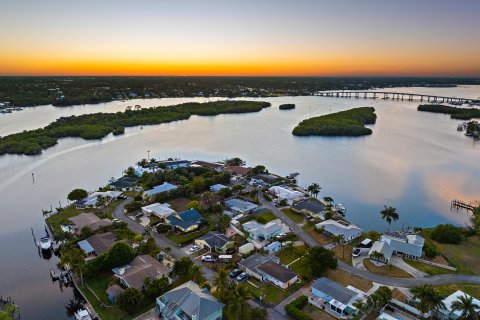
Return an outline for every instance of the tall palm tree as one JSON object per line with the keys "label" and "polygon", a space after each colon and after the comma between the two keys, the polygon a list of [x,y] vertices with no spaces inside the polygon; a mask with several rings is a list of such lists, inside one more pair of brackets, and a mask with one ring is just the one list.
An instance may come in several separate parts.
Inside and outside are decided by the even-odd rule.
{"label": "tall palm tree", "polygon": [[229,292],[227,297],[226,312],[228,316],[228,319],[239,320],[246,318],[244,316],[247,309],[246,301],[253,298],[253,297],[247,287],[243,284],[237,284],[233,282],[230,286]]}
{"label": "tall palm tree", "polygon": [[460,296],[458,299],[453,302],[451,306],[453,311],[458,311],[462,312],[459,319],[466,320],[478,320],[480,317],[478,311],[479,313],[480,306],[474,303],[473,299],[471,296],[463,295],[465,296]]}
{"label": "tall palm tree", "polygon": [[83,273],[86,265],[85,260],[86,255],[83,250],[76,246],[73,245],[68,248],[63,249],[60,261],[60,265],[65,268],[73,271],[76,275],[80,277],[82,285],[83,287]]}
{"label": "tall palm tree", "polygon": [[332,204],[334,200],[333,198],[329,196],[326,196],[322,199],[329,205],[330,205]]}
{"label": "tall palm tree", "polygon": [[391,225],[392,221],[396,221],[399,219],[399,215],[396,208],[389,206],[388,207],[385,205],[383,210],[381,212],[382,219],[385,219],[389,226]]}
{"label": "tall palm tree", "polygon": [[321,188],[319,184],[317,183],[313,183],[310,187],[309,185],[309,190],[313,196],[317,197],[320,192]]}
{"label": "tall palm tree", "polygon": [[196,264],[192,264],[189,270],[189,271],[193,281],[198,283],[200,280],[202,275],[201,271],[202,267]]}
{"label": "tall palm tree", "polygon": [[228,271],[224,268],[220,268],[217,272],[215,277],[213,281],[213,285],[216,286],[218,291],[223,293],[223,291],[227,288],[228,284]]}
{"label": "tall palm tree", "polygon": [[356,316],[357,319],[360,319],[365,315],[369,308],[369,305],[365,302],[362,300],[356,300],[352,305],[357,309]]}
{"label": "tall palm tree", "polygon": [[413,299],[418,301],[416,307],[424,314],[431,311],[431,319],[433,319],[435,312],[441,309],[445,309],[445,304],[443,302],[444,296],[440,294],[437,290],[430,285],[421,285],[410,290],[413,295]]}

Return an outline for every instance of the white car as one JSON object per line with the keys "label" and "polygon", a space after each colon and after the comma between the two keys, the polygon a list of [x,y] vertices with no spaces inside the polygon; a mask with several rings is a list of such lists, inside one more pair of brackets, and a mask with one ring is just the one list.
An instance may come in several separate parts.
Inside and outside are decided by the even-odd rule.
{"label": "white car", "polygon": [[201,249],[196,245],[193,246],[188,250],[193,253]]}
{"label": "white car", "polygon": [[362,251],[358,248],[355,248],[352,252],[352,256],[355,257],[356,257],[360,256],[361,252]]}

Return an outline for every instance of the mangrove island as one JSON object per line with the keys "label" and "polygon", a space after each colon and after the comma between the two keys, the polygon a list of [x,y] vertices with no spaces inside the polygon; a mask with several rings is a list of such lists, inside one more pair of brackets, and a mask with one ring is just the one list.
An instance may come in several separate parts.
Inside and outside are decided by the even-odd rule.
{"label": "mangrove island", "polygon": [[424,105],[419,105],[417,109],[419,111],[429,112],[436,113],[449,114],[452,119],[463,120],[469,120],[473,118],[480,118],[480,109],[474,108],[462,108],[443,105],[431,104],[426,104]]}
{"label": "mangrove island", "polygon": [[377,121],[374,107],[362,107],[325,115],[304,120],[292,130],[292,134],[299,136],[308,136],[312,135],[325,136],[359,136],[372,134],[372,130],[364,126],[368,124],[373,124]]}

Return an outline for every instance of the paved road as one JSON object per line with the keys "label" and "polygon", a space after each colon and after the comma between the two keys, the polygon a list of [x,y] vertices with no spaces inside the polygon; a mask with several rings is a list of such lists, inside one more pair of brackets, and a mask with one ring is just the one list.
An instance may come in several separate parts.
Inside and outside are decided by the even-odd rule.
{"label": "paved road", "polygon": [[[369,272],[369,271],[356,268],[348,264],[341,260],[338,260],[338,267],[343,270],[351,274],[356,275],[369,280],[383,285],[390,286],[408,288],[412,288],[423,284],[440,285],[445,285],[461,283],[480,284],[480,276],[457,274],[447,274],[431,276],[419,278],[399,278],[382,276]],[[289,227],[301,239],[310,246],[315,246],[320,244],[304,230],[295,223],[278,208],[266,200],[260,195],[259,198],[261,199],[262,205],[270,210]]]}
{"label": "paved road", "polygon": [[[132,198],[128,198],[115,208],[113,212],[113,216],[118,219],[127,223],[130,229],[139,234],[143,234],[145,228],[135,221],[127,217],[124,213],[124,209],[125,205],[132,202],[133,200]],[[170,255],[177,259],[187,256],[188,258],[188,254],[181,249],[180,249],[179,245],[167,238],[152,231],[152,236],[155,240],[157,245],[162,248],[170,247],[171,249]],[[211,269],[206,266],[196,259],[191,259],[194,263],[202,267],[204,277],[209,281],[213,281],[215,276],[215,272]]]}

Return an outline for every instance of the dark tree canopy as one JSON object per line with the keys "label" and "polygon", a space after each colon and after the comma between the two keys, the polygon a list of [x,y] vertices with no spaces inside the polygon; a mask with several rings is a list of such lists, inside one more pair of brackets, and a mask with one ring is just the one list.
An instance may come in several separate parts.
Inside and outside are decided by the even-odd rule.
{"label": "dark tree canopy", "polygon": [[144,297],[141,291],[137,289],[133,288],[128,288],[117,296],[115,301],[119,308],[125,311],[130,314],[138,311],[142,304]]}
{"label": "dark tree canopy", "polygon": [[327,269],[335,269],[337,266],[337,261],[332,251],[320,246],[315,246],[310,249],[307,257],[307,261],[311,271],[313,277],[318,277],[323,276]]}
{"label": "dark tree canopy", "polygon": [[119,241],[112,246],[107,254],[107,264],[112,268],[124,265],[131,261],[135,257],[134,251],[131,246],[130,246],[124,242]]}
{"label": "dark tree canopy", "polygon": [[68,200],[73,201],[80,200],[85,198],[88,196],[88,192],[86,190],[82,189],[74,189],[67,195]]}

